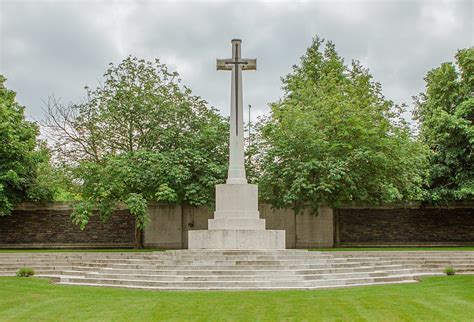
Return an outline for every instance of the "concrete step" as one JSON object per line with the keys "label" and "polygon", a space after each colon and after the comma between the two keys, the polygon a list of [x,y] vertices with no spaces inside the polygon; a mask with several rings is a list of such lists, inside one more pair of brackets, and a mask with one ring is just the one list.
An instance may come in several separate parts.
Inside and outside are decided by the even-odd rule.
{"label": "concrete step", "polygon": [[75,283],[98,284],[121,286],[151,287],[160,288],[198,288],[202,287],[206,288],[223,287],[260,288],[280,287],[281,288],[291,288],[296,286],[306,288],[335,285],[361,284],[366,283],[389,282],[410,281],[414,279],[411,274],[375,277],[368,277],[348,278],[334,279],[314,280],[310,281],[306,280],[302,281],[284,280],[266,280],[244,281],[228,280],[230,281],[166,281],[144,280],[126,279],[98,278],[60,276],[60,284],[67,283],[71,284]]}
{"label": "concrete step", "polygon": [[330,262],[335,263],[358,262],[376,262],[380,260],[373,258],[339,258],[335,259],[329,258],[309,258],[287,259],[266,259],[268,260],[240,258],[228,259],[217,258],[201,259],[170,259],[164,260],[160,258],[155,259],[82,259],[56,260],[52,261],[47,259],[27,259],[23,260],[19,259],[6,261],[0,261],[0,265],[11,264],[19,264],[30,265],[46,263],[55,263],[53,264],[70,263],[77,264],[85,262],[94,263],[107,263],[130,264],[159,264],[166,265],[175,264],[179,265],[184,264],[196,264],[213,265],[217,264],[244,265],[248,264],[257,265],[288,264],[319,263],[325,263]]}
{"label": "concrete step", "polygon": [[232,290],[255,289],[308,289],[332,287],[345,287],[351,285],[371,285],[412,282],[418,277],[442,274],[442,269],[447,266],[453,266],[460,272],[466,272],[474,268],[474,263],[469,254],[453,254],[445,257],[429,253],[421,256],[412,254],[404,257],[403,253],[387,255],[380,252],[369,254],[371,252],[341,254],[314,252],[303,250],[265,251],[238,251],[187,250],[147,253],[53,253],[28,256],[20,256],[0,254],[0,274],[13,275],[19,267],[32,267],[40,277],[48,277],[61,284],[74,285],[87,285],[168,290],[205,290],[209,289]]}
{"label": "concrete step", "polygon": [[159,259],[164,260],[174,260],[181,259],[186,260],[209,259],[213,259],[217,258],[222,259],[235,259],[235,258],[252,260],[259,259],[263,260],[280,259],[306,259],[313,258],[317,259],[319,258],[323,259],[334,258],[328,254],[310,254],[269,254],[229,255],[205,254],[200,255],[192,254],[181,254],[183,255],[171,254],[145,255],[135,256],[85,256],[87,255],[79,256],[14,256],[4,257],[0,256],[0,261],[13,260],[23,260],[27,259],[36,260],[66,260],[99,259],[97,260],[106,259],[116,259],[118,260],[123,259],[136,260],[140,259],[145,260],[155,260]]}
{"label": "concrete step", "polygon": [[[291,272],[285,272],[281,274],[251,275],[236,275],[214,274],[209,273],[206,275],[202,274],[198,275],[172,275],[150,274],[124,274],[97,272],[67,271],[62,271],[60,275],[71,277],[97,278],[101,279],[138,280],[165,281],[247,281],[281,281],[279,280],[292,281],[319,280],[337,279],[358,278],[381,277],[387,277],[393,275],[411,274],[413,272],[409,269],[398,269],[400,270],[380,271],[354,272],[344,273],[336,273],[298,274],[296,275]],[[42,277],[48,277],[46,273]]]}
{"label": "concrete step", "polygon": [[[252,270],[286,270],[309,269],[327,268],[329,267],[333,268],[352,267],[375,265],[373,266],[382,265],[388,265],[392,264],[391,262],[367,263],[357,263],[335,263],[313,264],[303,264],[281,265],[143,265],[121,264],[115,264],[107,265],[107,267],[118,269],[141,269],[158,270],[193,270],[197,269],[202,270],[239,270],[243,269]],[[104,264],[90,263],[84,263],[83,266],[96,267],[104,267]]]}
{"label": "concrete step", "polygon": [[271,290],[275,291],[282,290],[312,290],[316,289],[339,288],[354,287],[367,286],[386,285],[406,283],[416,283],[416,280],[400,280],[402,281],[388,282],[379,282],[356,284],[358,283],[339,285],[337,284],[321,286],[309,287],[294,286],[290,287],[247,287],[231,287],[227,286],[217,287],[191,287],[187,286],[183,287],[166,287],[142,286],[122,285],[87,283],[78,283],[58,282],[57,284],[63,285],[78,286],[107,287],[116,287],[134,289],[142,289],[162,291],[238,291],[261,290]]}
{"label": "concrete step", "polygon": [[338,268],[324,267],[316,269],[292,270],[281,270],[283,269],[265,270],[239,269],[207,269],[203,270],[198,268],[181,270],[179,269],[155,270],[151,269],[121,269],[105,267],[98,268],[75,266],[70,270],[85,272],[91,272],[119,274],[148,274],[171,275],[207,275],[211,274],[228,275],[256,275],[279,274],[283,274],[286,272],[291,272],[302,275],[307,274],[341,273],[362,272],[370,272],[376,270],[395,270],[405,268],[401,265],[379,265],[375,266],[346,267]]}

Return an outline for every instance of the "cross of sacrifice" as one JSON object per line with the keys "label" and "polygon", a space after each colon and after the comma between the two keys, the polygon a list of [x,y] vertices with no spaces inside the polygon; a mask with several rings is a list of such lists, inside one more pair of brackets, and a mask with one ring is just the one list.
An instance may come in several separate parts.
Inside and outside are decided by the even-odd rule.
{"label": "cross of sacrifice", "polygon": [[217,59],[217,70],[232,70],[231,81],[231,106],[230,115],[231,119],[230,128],[229,170],[227,183],[243,184],[247,183],[245,174],[244,159],[243,114],[242,91],[242,70],[256,70],[256,59],[245,59],[241,58],[241,40],[237,39],[232,39],[232,58],[226,59]]}

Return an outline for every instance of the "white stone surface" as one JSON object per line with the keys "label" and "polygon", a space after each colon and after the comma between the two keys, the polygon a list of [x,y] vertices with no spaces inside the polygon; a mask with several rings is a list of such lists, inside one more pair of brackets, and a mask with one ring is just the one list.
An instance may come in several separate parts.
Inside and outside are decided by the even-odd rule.
{"label": "white stone surface", "polygon": [[195,231],[189,231],[189,240],[188,245],[189,249],[221,249],[225,250],[242,249],[250,250],[255,249],[285,249],[285,231],[281,230],[197,230]]}
{"label": "white stone surface", "polygon": [[239,219],[232,218],[232,219],[227,218],[225,219],[208,219],[208,229],[211,230],[236,230],[234,229],[241,230],[265,230],[265,219],[243,219],[239,218]]}
{"label": "white stone surface", "polygon": [[257,185],[251,184],[222,184],[220,185],[216,185],[216,209],[214,214],[214,218],[219,219],[234,218],[259,219],[258,206],[258,189]]}

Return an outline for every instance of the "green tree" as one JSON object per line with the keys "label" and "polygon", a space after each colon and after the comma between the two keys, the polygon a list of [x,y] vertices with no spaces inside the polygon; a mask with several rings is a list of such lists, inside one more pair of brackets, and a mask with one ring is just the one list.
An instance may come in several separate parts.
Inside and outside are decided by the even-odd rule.
{"label": "green tree", "polygon": [[426,161],[424,147],[413,140],[407,125],[401,117],[402,109],[383,97],[380,84],[374,81],[368,71],[354,60],[349,68],[337,53],[333,43],[327,42],[322,51],[323,39],[315,38],[298,65],[294,66],[292,72],[282,79],[284,95],[281,100],[271,105],[271,115],[260,124],[259,168],[261,172],[260,185],[263,197],[277,207],[291,207],[298,211],[306,203],[315,211],[322,204],[336,207],[353,201],[372,204],[408,199],[420,199],[421,191],[420,187],[424,179]]}
{"label": "green tree", "polygon": [[79,182],[83,201],[77,204],[72,216],[74,222],[84,228],[87,224],[93,209],[97,209],[101,218],[107,219],[120,203],[127,205],[132,215],[136,216],[137,237],[148,220],[145,204],[149,201],[197,205],[208,204],[214,199],[214,185],[223,181],[226,173],[228,126],[227,122],[201,98],[192,94],[190,89],[182,85],[177,73],[168,71],[167,67],[158,61],[150,62],[129,57],[116,66],[111,64],[105,74],[103,85],[93,90],[87,89],[87,100],[80,104],[66,106],[54,99],[49,100],[47,125],[56,144],[54,149],[57,159],[73,168],[75,181]]}
{"label": "green tree", "polygon": [[38,182],[37,178],[38,174],[38,166],[48,161],[48,151],[37,144],[37,136],[39,132],[38,126],[34,123],[26,121],[24,115],[24,107],[18,104],[15,100],[16,93],[6,88],[5,85],[6,78],[0,74],[0,216],[10,214],[14,206],[23,201],[32,201],[49,200],[52,196],[49,189]]}
{"label": "green tree", "polygon": [[415,115],[420,122],[420,139],[429,146],[431,152],[430,156],[429,179],[427,186],[429,200],[434,202],[441,201],[474,199],[474,129],[473,125],[474,117],[474,47],[457,51],[455,58],[455,63],[444,63],[439,67],[428,72],[425,78],[426,84],[426,91],[418,96],[415,101],[416,105]]}

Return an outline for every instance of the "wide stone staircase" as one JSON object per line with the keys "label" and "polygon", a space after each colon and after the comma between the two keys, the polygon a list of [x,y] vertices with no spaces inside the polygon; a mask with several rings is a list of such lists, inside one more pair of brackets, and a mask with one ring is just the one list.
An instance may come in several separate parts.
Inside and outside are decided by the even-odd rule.
{"label": "wide stone staircase", "polygon": [[251,250],[247,251],[179,250],[172,250],[163,252],[133,253],[94,252],[28,253],[0,253],[0,275],[13,276],[20,267],[30,267],[36,270],[36,276],[49,278],[59,284],[119,287],[164,290],[220,290],[307,289],[415,282],[417,278],[427,275],[440,275],[444,267],[452,266],[460,272],[474,272],[474,252],[343,252],[319,252],[303,250]]}
{"label": "wide stone staircase", "polygon": [[400,264],[407,268],[411,268],[415,272],[414,276],[433,275],[442,272],[445,267],[453,267],[457,274],[474,274],[474,251],[446,251],[439,250],[435,251],[341,251],[333,252],[334,258],[352,258],[367,257],[376,258],[383,261],[388,260],[394,264]]}

